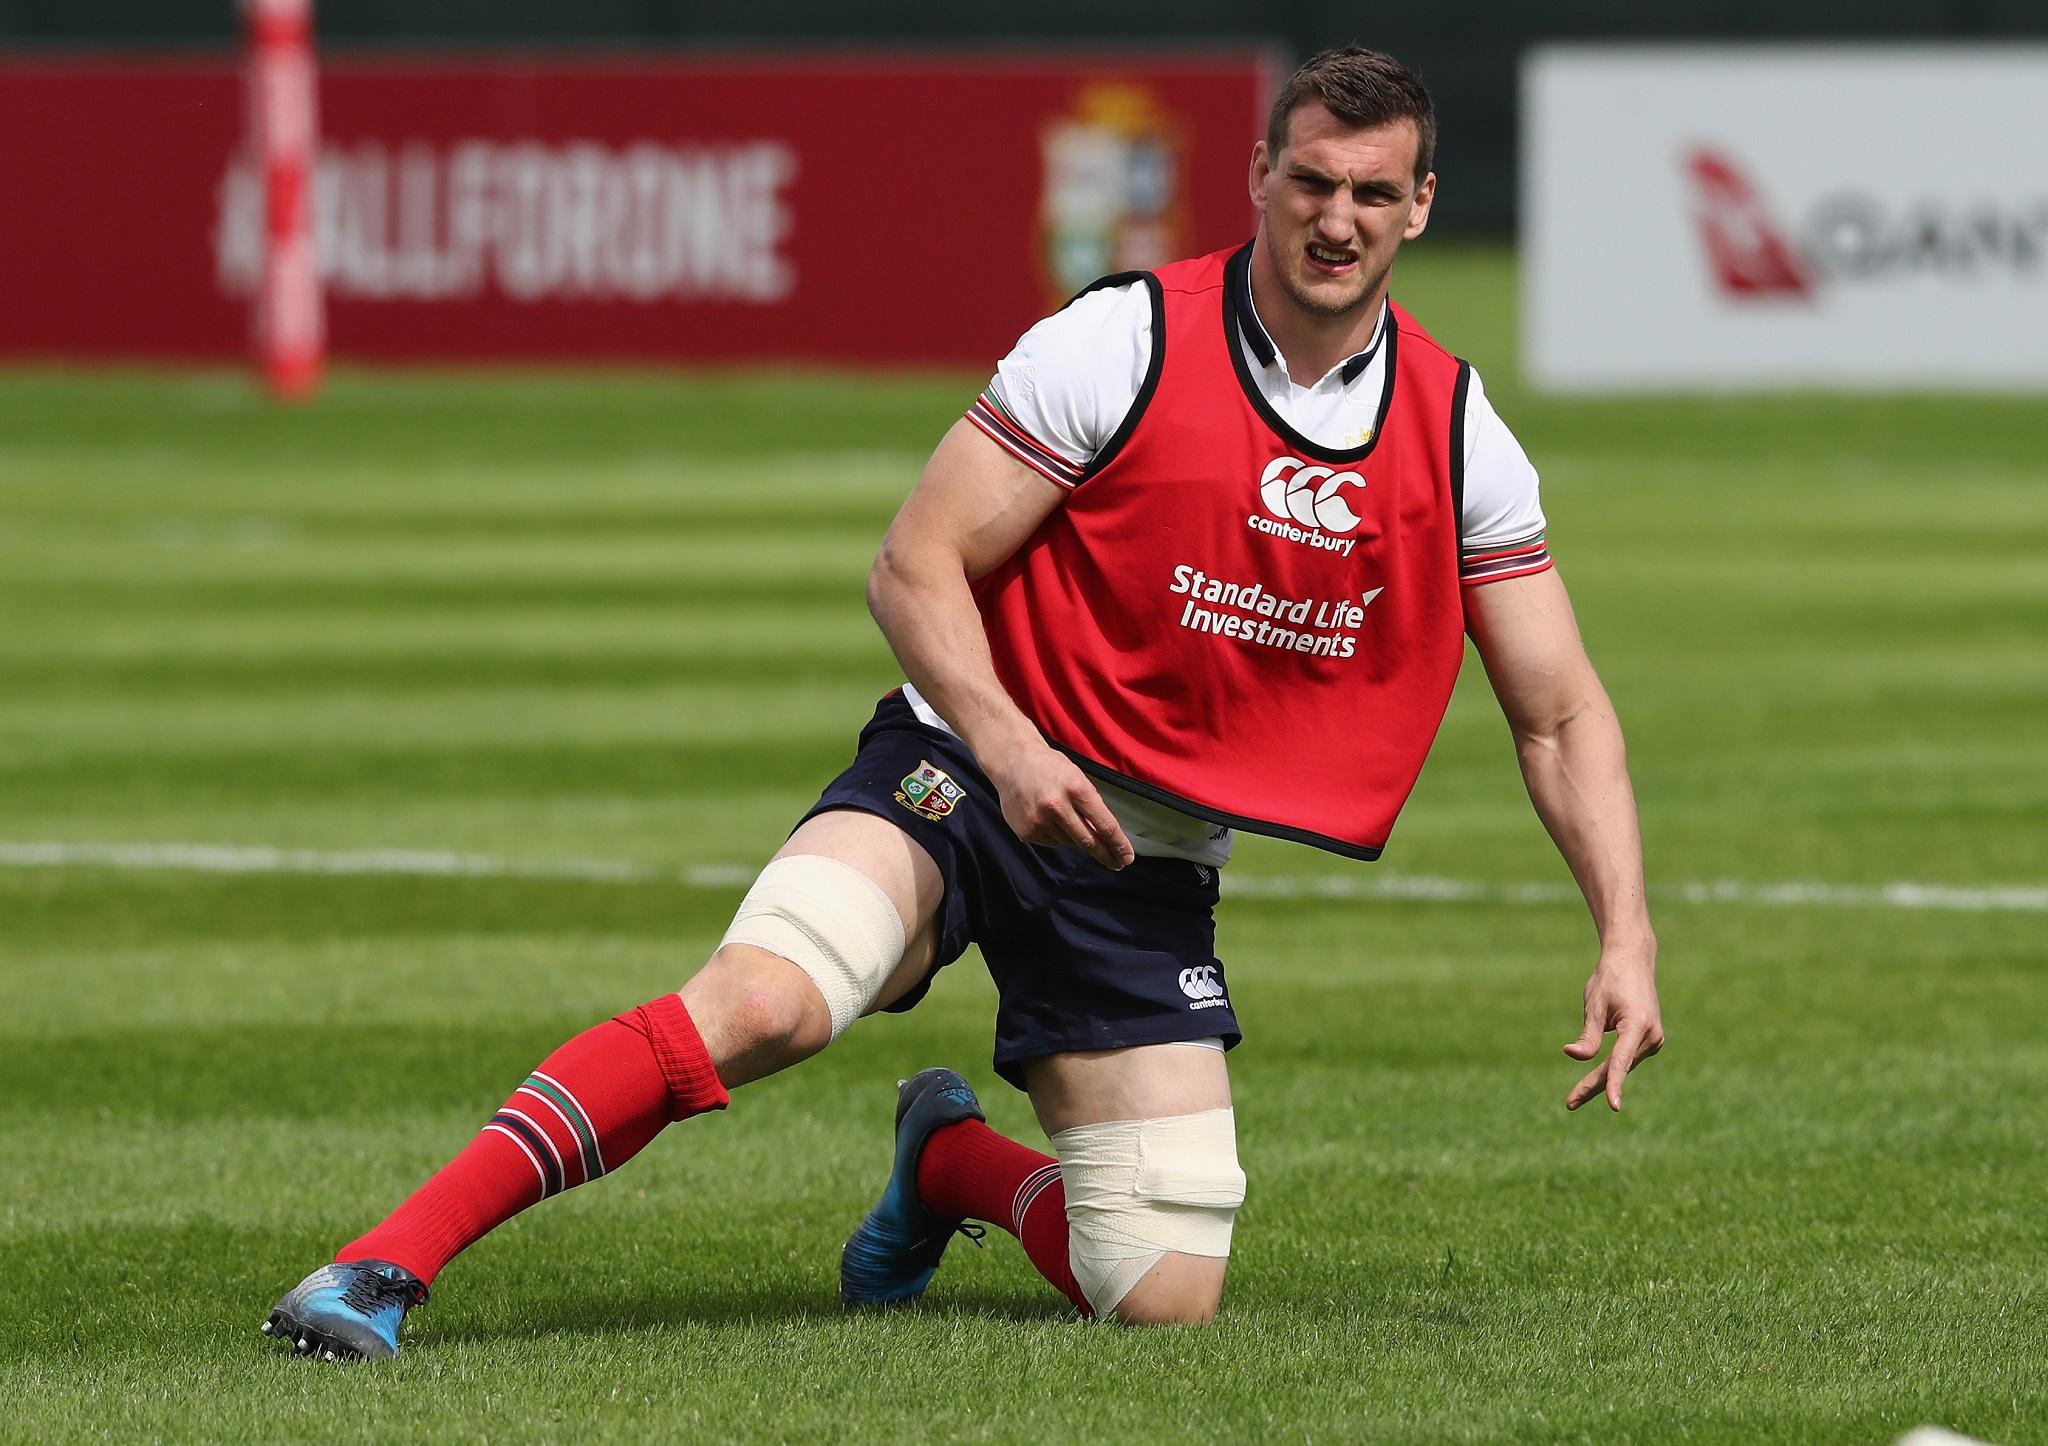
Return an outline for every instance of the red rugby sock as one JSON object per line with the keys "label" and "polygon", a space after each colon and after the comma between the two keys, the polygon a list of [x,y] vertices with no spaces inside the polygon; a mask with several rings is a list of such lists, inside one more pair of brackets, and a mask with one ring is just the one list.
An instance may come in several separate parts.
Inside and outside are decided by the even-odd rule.
{"label": "red rugby sock", "polygon": [[1037,1270],[1085,1316],[1093,1311],[1075,1281],[1069,1261],[1064,1189],[1056,1159],[1002,1136],[972,1118],[939,1128],[928,1138],[918,1164],[917,1187],[921,1200],[936,1213],[990,1222],[1016,1237]]}
{"label": "red rugby sock", "polygon": [[373,1230],[339,1250],[336,1260],[390,1260],[430,1283],[451,1258],[516,1213],[554,1194],[619,1168],[670,1122],[726,1106],[729,1097],[688,1013],[678,996],[670,994],[583,1032],[546,1057],[472,1142]]}

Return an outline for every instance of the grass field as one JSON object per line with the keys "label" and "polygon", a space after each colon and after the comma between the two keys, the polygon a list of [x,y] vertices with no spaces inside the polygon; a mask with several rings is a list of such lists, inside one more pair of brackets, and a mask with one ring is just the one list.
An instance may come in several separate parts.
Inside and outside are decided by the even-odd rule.
{"label": "grass field", "polygon": [[[1220,931],[1247,1040],[1232,1062],[1250,1187],[1224,1320],[1209,1330],[1125,1334],[1071,1323],[1007,1238],[954,1251],[922,1309],[848,1319],[834,1302],[836,1249],[884,1175],[894,1079],[948,1061],[982,1086],[996,1124],[1036,1140],[1026,1107],[987,1068],[992,991],[970,958],[914,1014],[868,1022],[802,1070],[744,1091],[728,1114],[675,1128],[618,1177],[524,1216],[452,1266],[395,1364],[325,1369],[285,1358],[255,1331],[272,1300],[461,1144],[533,1062],[567,1034],[679,983],[719,936],[745,876],[840,763],[893,666],[860,601],[870,551],[926,450],[981,379],[341,376],[312,410],[273,411],[231,376],[1,375],[0,380],[0,1423],[4,1438],[1886,1441],[1930,1421],[1999,1442],[2048,1441],[2048,503],[2042,402],[1887,398],[1551,403],[1515,384],[1505,258],[1450,250],[1404,270],[1403,297],[1468,356],[1544,471],[1554,547],[1630,736],[1657,900],[1670,1050],[1635,1077],[1624,1115],[1561,1110],[1591,933],[1521,792],[1501,720],[1473,666],[1386,862],[1368,868],[1257,839],[1242,847]],[[335,857],[395,849],[520,861],[531,874],[432,875],[433,859]],[[304,851],[198,856],[103,847],[175,844]],[[574,878],[565,859],[640,865]]]}

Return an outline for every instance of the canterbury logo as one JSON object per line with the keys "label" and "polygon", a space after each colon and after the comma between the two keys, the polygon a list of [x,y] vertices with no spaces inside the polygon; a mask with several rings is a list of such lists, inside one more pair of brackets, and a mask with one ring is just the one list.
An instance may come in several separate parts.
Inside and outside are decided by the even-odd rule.
{"label": "canterbury logo", "polygon": [[1264,507],[1273,517],[1331,533],[1350,532],[1361,520],[1339,493],[1344,486],[1365,487],[1366,481],[1357,471],[1335,471],[1327,466],[1307,465],[1297,457],[1283,456],[1269,463],[1260,480],[1260,494]]}
{"label": "canterbury logo", "polygon": [[1216,978],[1216,965],[1203,965],[1182,969],[1179,976],[1179,989],[1191,1000],[1220,999],[1224,993],[1222,985]]}

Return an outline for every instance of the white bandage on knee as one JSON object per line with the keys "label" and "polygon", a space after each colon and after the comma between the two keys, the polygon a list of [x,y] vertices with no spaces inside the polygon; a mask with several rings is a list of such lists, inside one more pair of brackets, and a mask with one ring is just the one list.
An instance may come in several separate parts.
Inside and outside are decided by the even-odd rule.
{"label": "white bandage on knee", "polygon": [[796,855],[770,861],[746,895],[720,945],[739,943],[761,948],[794,962],[814,981],[828,1006],[834,1039],[873,1004],[889,976],[904,957],[906,939],[902,920],[884,890],[854,867],[824,856]]}
{"label": "white bandage on knee", "polygon": [[1237,1161],[1232,1108],[1157,1119],[1107,1122],[1062,1130],[1049,1137],[1060,1162],[1070,1228],[1070,1261],[1076,1280],[1099,1319],[1105,1319],[1137,1283],[1166,1253],[1228,1257],[1235,1214],[1245,1197],[1245,1177]]}

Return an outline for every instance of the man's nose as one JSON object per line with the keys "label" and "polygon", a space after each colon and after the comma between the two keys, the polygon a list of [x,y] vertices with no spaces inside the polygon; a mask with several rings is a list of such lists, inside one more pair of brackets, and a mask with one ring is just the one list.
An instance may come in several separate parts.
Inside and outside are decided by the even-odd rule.
{"label": "man's nose", "polygon": [[1327,198],[1316,214],[1315,228],[1319,238],[1334,244],[1349,244],[1355,233],[1355,221],[1349,196],[1340,191]]}

